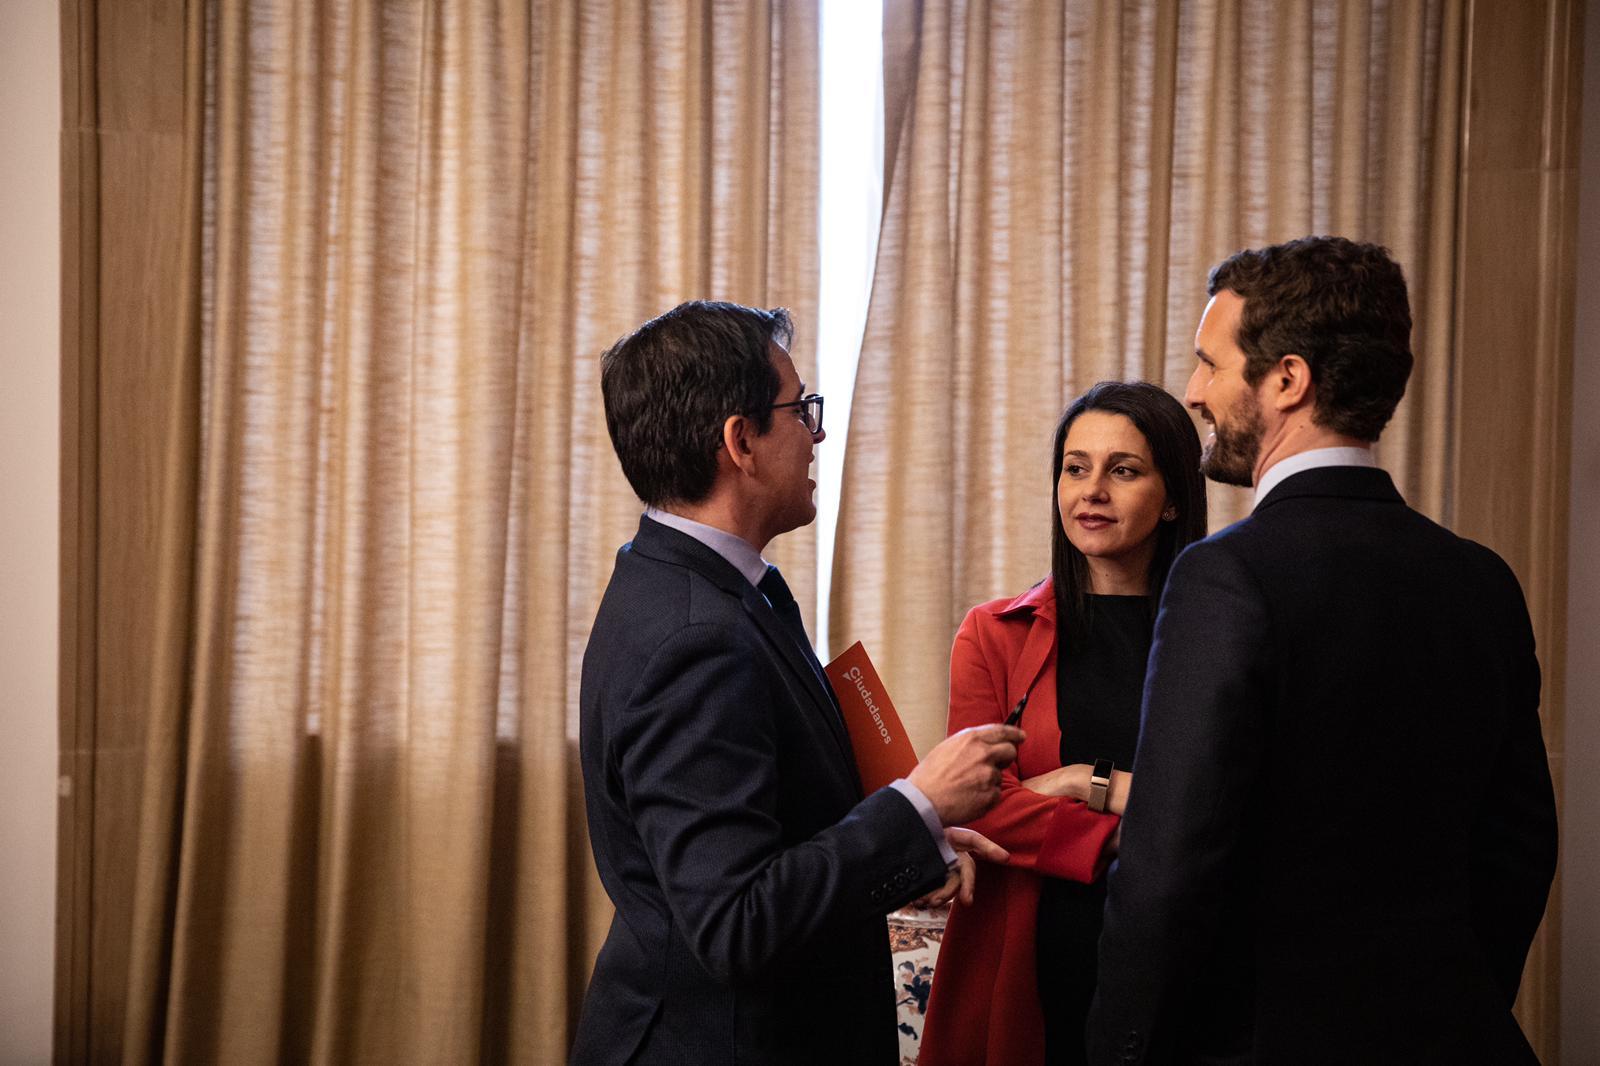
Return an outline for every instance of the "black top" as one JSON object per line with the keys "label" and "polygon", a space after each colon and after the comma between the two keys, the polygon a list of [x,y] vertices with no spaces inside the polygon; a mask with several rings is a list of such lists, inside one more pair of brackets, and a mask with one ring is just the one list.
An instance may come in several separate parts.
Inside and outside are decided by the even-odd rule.
{"label": "black top", "polygon": [[[1058,634],[1057,711],[1061,732],[1060,758],[1063,766],[1110,758],[1118,769],[1130,769],[1138,738],[1143,682],[1154,627],[1148,598],[1143,596],[1088,595],[1088,631]],[[1084,1027],[1095,984],[1097,942],[1101,931],[1105,889],[1104,878],[1091,885],[1046,877],[1043,882],[1037,926],[1038,982],[1046,1023],[1046,1055],[1049,1064],[1084,1063]]]}
{"label": "black top", "polygon": [[1131,767],[1138,736],[1141,696],[1154,623],[1147,596],[1088,595],[1088,632],[1058,635],[1057,712],[1061,732],[1060,757],[1063,766],[1109,758],[1122,770]]}

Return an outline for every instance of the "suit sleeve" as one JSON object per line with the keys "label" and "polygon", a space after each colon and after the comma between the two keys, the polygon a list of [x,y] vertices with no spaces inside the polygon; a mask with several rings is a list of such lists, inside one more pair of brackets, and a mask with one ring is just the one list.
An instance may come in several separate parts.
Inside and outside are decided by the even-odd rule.
{"label": "suit sleeve", "polygon": [[1198,961],[1217,936],[1226,885],[1237,854],[1250,797],[1262,767],[1270,621],[1261,589],[1242,562],[1224,545],[1209,541],[1190,546],[1173,565],[1158,615],[1146,681],[1135,781],[1124,818],[1119,858],[1110,871],[1096,995],[1088,1025],[1090,1061],[1153,1062],[1166,1060],[1182,991],[1198,978]]}
{"label": "suit sleeve", "polygon": [[[1043,795],[1023,787],[1014,763],[1001,771],[1000,801],[986,813],[967,825],[1010,851],[1008,864],[1049,876],[1088,884],[1102,875],[1108,860],[1106,845],[1120,820],[1116,814],[1091,812],[1083,801]],[[1004,706],[1004,677],[997,679],[981,644],[978,612],[970,612],[958,632],[952,652],[948,731],[952,734],[964,728],[1002,722],[1011,708]],[[1005,664],[995,664],[1001,673]]]}
{"label": "suit sleeve", "polygon": [[765,673],[751,665],[762,657],[739,629],[704,623],[679,630],[653,653],[619,717],[615,752],[627,804],[673,918],[702,965],[722,981],[761,975],[769,963],[846,923],[885,913],[944,881],[945,865],[913,805],[891,788],[880,789],[854,807],[842,820],[804,841],[785,840],[777,806],[779,758],[776,716],[788,703],[775,697]]}
{"label": "suit sleeve", "polygon": [[1473,926],[1508,1008],[1516,997],[1528,951],[1542,919],[1557,860],[1557,828],[1555,802],[1539,714],[1540,674],[1531,626],[1519,583],[1504,562],[1487,551],[1505,604],[1503,621],[1496,627],[1509,644],[1510,670],[1505,728],[1473,834],[1474,850],[1470,871]]}

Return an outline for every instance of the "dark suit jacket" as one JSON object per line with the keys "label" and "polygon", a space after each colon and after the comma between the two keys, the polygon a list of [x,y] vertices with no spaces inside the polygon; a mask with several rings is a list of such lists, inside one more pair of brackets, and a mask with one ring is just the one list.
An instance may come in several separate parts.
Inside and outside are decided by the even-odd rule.
{"label": "dark suit jacket", "polygon": [[1543,912],[1557,854],[1554,802],[1538,714],[1539,674],[1528,615],[1517,580],[1498,556],[1410,511],[1381,470],[1338,466],[1287,477],[1248,518],[1189,548],[1175,563],[1163,596],[1146,684],[1143,724],[1119,861],[1112,871],[1089,1039],[1093,1063],[1513,1063],[1534,1061],[1511,1010],[1527,951]]}
{"label": "dark suit jacket", "polygon": [[617,910],[590,983],[572,1055],[574,1063],[895,1063],[899,1056],[885,913],[944,881],[945,868],[936,845],[910,801],[887,787],[864,799],[849,743],[831,698],[764,597],[719,555],[690,537],[645,518],[634,541],[621,550],[589,639],[582,672],[580,743],[590,837],[600,877]]}

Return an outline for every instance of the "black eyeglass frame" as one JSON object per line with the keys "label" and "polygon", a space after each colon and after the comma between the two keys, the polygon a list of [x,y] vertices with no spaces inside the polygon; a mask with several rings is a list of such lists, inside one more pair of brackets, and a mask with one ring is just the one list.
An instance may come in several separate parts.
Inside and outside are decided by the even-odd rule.
{"label": "black eyeglass frame", "polygon": [[801,419],[813,436],[820,432],[823,424],[824,398],[821,394],[809,394],[795,401],[770,405],[768,410],[775,410],[793,407],[801,407]]}

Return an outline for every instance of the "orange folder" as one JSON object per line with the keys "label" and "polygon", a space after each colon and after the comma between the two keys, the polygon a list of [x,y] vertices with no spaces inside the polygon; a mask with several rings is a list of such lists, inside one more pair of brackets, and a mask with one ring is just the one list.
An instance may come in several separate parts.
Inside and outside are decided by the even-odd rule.
{"label": "orange folder", "polygon": [[869,794],[899,778],[906,777],[918,762],[918,757],[879,676],[861,643],[857,641],[826,666],[825,670],[841,708],[865,792]]}

